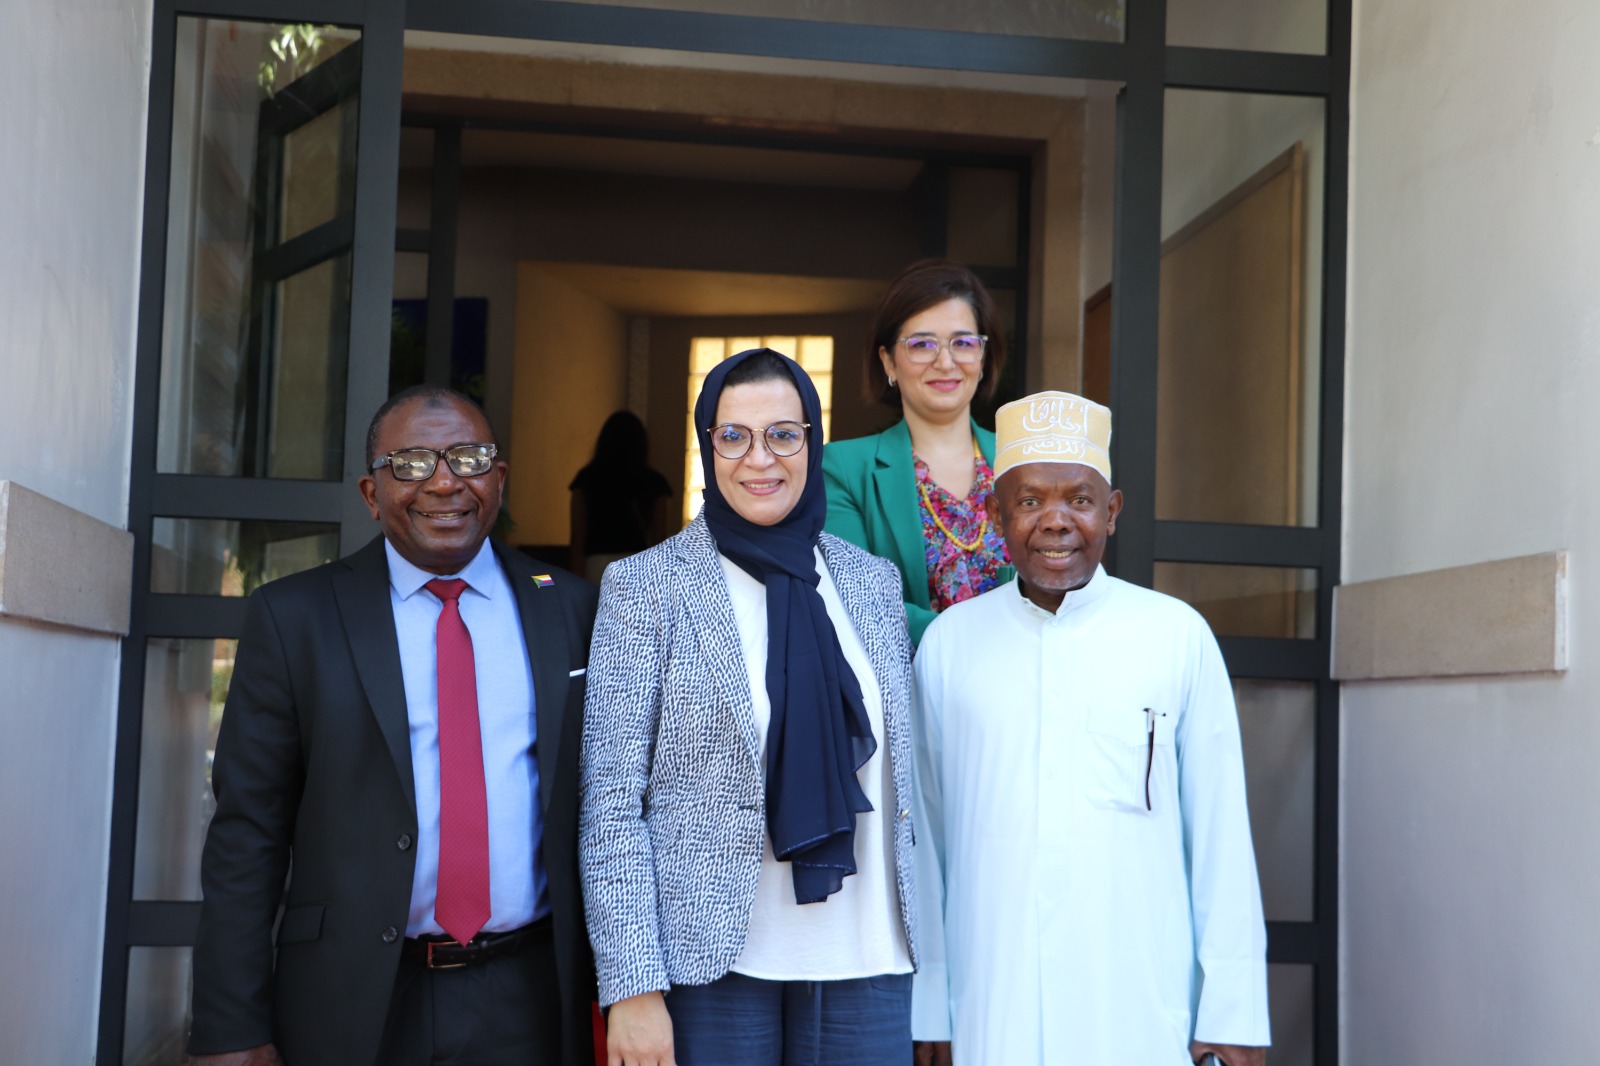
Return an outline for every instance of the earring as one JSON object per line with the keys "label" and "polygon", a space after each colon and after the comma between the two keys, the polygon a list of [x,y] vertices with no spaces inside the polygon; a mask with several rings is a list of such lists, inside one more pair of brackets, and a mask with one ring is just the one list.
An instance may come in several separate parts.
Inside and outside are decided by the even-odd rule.
{"label": "earring", "polygon": [[888,385],[891,389],[897,387],[896,379],[891,376],[888,379]]}

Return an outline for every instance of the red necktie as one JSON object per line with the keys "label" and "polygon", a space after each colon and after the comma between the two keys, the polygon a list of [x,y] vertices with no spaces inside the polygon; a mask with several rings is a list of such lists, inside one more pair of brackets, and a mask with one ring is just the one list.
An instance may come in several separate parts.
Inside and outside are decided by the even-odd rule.
{"label": "red necktie", "polygon": [[438,729],[440,760],[440,833],[435,918],[446,932],[463,945],[470,941],[491,916],[487,805],[472,639],[461,617],[458,600],[466,585],[466,581],[435,579],[425,586],[443,602],[436,632]]}

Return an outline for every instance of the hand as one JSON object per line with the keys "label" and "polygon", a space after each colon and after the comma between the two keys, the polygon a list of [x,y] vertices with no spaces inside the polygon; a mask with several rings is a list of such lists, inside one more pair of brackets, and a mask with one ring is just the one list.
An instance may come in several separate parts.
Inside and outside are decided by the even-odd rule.
{"label": "hand", "polygon": [[189,1056],[184,1059],[185,1066],[283,1066],[283,1061],[274,1044],[269,1044],[247,1049],[215,1054]]}
{"label": "hand", "polygon": [[675,1066],[672,1025],[662,992],[654,991],[624,999],[612,1005],[607,1018],[607,1066]]}
{"label": "hand", "polygon": [[951,1041],[914,1041],[914,1066],[951,1066],[952,1062],[951,1051]]}
{"label": "hand", "polygon": [[1252,1046],[1220,1045],[1196,1041],[1190,1043],[1190,1051],[1192,1062],[1199,1063],[1207,1052],[1213,1054],[1226,1066],[1265,1066],[1267,1048]]}

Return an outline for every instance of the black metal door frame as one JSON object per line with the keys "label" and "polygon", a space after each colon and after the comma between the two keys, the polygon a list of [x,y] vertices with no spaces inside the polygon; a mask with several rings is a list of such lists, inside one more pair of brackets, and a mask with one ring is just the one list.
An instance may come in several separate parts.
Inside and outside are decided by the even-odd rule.
{"label": "black metal door frame", "polygon": [[[1294,55],[1167,46],[1165,0],[1127,0],[1124,42],[1091,42],[645,9],[541,0],[155,0],[128,528],[136,538],[132,626],[123,646],[98,1063],[113,1066],[121,1059],[129,948],[191,944],[198,904],[131,900],[146,640],[153,636],[225,637],[239,632],[241,601],[148,594],[152,521],[157,516],[339,521],[346,552],[370,535],[370,522],[351,484],[363,450],[364,418],[345,419],[345,484],[157,475],[156,442],[176,23],[181,15],[361,26],[364,50],[347,411],[371,411],[386,395],[404,28],[591,44],[1101,80],[1120,83],[1113,276],[1112,401],[1117,421],[1115,462],[1128,503],[1119,522],[1116,563],[1121,577],[1151,585],[1157,560],[1315,568],[1320,575],[1314,639],[1222,638],[1223,652],[1234,677],[1300,680],[1316,684],[1315,920],[1269,923],[1269,961],[1314,966],[1317,1062],[1337,1062],[1337,957],[1339,696],[1328,672],[1333,589],[1340,572],[1340,553],[1351,0],[1328,0],[1326,55]],[[1163,521],[1155,519],[1156,407],[1163,131],[1165,92],[1174,88],[1316,97],[1325,102],[1326,132],[1318,526],[1303,528]],[[449,346],[429,339],[429,377],[434,379]]]}
{"label": "black metal door frame", "polygon": [[[101,977],[97,1064],[114,1066],[122,1060],[130,948],[191,946],[200,904],[189,901],[141,901],[133,898],[146,648],[150,638],[225,638],[237,636],[242,626],[244,600],[234,597],[150,593],[153,524],[157,517],[279,520],[339,524],[341,551],[351,551],[371,535],[371,522],[353,486],[363,466],[366,415],[386,397],[404,24],[403,5],[383,0],[158,0],[154,3],[134,393],[134,413],[128,522],[135,544],[130,630],[122,645],[104,952]],[[342,482],[157,473],[157,441],[177,27],[183,17],[334,24],[361,29],[361,71],[354,209],[340,239],[352,245]]]}

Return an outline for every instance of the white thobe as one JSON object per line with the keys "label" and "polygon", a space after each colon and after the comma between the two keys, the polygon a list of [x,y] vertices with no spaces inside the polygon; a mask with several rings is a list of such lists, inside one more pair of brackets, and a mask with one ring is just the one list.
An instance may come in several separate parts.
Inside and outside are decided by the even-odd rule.
{"label": "white thobe", "polygon": [[1240,736],[1231,687],[1215,638],[1199,615],[1182,601],[1109,577],[1099,568],[1088,584],[1068,594],[1054,615],[1026,600],[1015,580],[945,611],[930,626],[916,654],[914,719],[920,800],[917,859],[922,968],[915,982],[913,1029],[917,1040],[951,1039],[957,1064],[1072,1063],[1090,1066],[1189,1066],[1189,1040],[1249,1046],[1269,1044],[1264,925],[1248,821]]}

